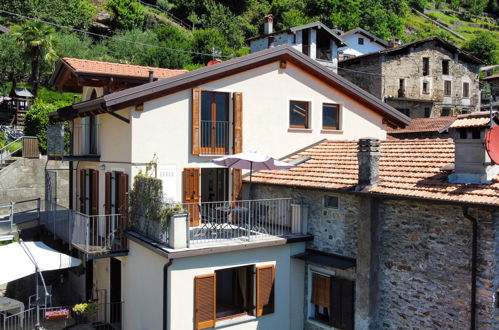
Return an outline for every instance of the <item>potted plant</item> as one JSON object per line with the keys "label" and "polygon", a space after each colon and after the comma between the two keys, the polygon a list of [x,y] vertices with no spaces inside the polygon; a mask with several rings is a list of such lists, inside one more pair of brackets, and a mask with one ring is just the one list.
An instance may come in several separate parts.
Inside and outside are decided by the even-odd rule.
{"label": "potted plant", "polygon": [[53,320],[68,319],[69,317],[69,310],[67,309],[57,309],[59,310],[47,311],[45,313],[45,318],[48,320]]}
{"label": "potted plant", "polygon": [[98,309],[98,305],[95,303],[90,302],[88,303],[84,303],[76,304],[72,309],[76,316],[79,321],[83,323],[87,323],[88,322],[88,318],[92,316],[97,313]]}

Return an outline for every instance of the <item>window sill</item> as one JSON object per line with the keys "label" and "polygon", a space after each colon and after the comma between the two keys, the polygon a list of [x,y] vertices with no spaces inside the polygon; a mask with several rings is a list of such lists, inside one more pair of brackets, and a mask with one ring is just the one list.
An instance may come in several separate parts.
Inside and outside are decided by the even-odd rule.
{"label": "window sill", "polygon": [[288,132],[306,133],[312,133],[313,130],[309,128],[288,128]]}
{"label": "window sill", "polygon": [[220,329],[238,324],[246,323],[254,321],[257,319],[256,316],[248,315],[243,315],[245,316],[236,317],[219,321],[216,322],[215,327],[212,328],[214,329]]}
{"label": "window sill", "polygon": [[327,129],[322,129],[320,132],[320,133],[325,134],[343,134],[343,130]]}
{"label": "window sill", "polygon": [[317,327],[324,329],[328,329],[329,330],[334,328],[329,325],[324,323],[323,323],[312,318],[307,318],[307,322]]}

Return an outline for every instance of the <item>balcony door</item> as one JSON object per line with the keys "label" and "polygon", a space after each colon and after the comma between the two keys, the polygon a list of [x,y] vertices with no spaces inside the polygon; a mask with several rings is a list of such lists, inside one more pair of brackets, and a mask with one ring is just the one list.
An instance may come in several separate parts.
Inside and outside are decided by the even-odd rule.
{"label": "balcony door", "polygon": [[229,94],[227,93],[213,92],[203,91],[201,97],[201,153],[206,154],[224,154],[228,153],[229,147]]}
{"label": "balcony door", "polygon": [[225,201],[229,200],[229,187],[228,183],[229,179],[229,168],[202,168],[201,171],[201,202],[216,202]]}

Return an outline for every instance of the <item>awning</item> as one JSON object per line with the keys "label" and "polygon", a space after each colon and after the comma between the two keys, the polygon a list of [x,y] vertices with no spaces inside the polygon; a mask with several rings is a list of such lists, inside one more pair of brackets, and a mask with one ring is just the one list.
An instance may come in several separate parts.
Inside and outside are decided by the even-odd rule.
{"label": "awning", "polygon": [[1,267],[0,276],[0,284],[6,283],[37,273],[36,264],[40,271],[45,271],[69,268],[81,265],[81,260],[59,252],[49,247],[43,243],[38,242],[16,242],[0,247],[0,263]]}
{"label": "awning", "polygon": [[294,258],[300,259],[305,261],[305,262],[338,269],[344,270],[356,266],[356,260],[352,258],[347,257],[315,250],[307,249],[306,252],[302,253],[292,256]]}

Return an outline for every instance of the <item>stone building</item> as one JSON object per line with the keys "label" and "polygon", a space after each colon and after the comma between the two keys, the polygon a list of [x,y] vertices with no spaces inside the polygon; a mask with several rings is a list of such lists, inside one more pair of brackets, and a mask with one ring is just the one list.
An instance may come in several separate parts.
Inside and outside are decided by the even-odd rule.
{"label": "stone building", "polygon": [[479,79],[478,74],[482,61],[438,37],[432,37],[356,57],[339,63],[338,73],[412,118],[449,116],[472,112],[479,109],[480,101]]}
{"label": "stone building", "polygon": [[[498,165],[490,165],[489,161],[473,163],[474,169],[482,173],[492,170],[495,175],[483,184],[451,183],[466,176],[471,164],[463,155],[462,147],[473,143],[477,153],[487,158],[483,142],[488,120],[461,118],[450,132],[459,139],[439,139],[380,141],[370,139],[355,141],[322,141],[289,157],[288,161],[298,164],[296,168],[286,171],[259,172],[253,175],[254,194],[260,199],[284,193],[292,196],[297,204],[308,205],[307,230],[314,238],[307,246],[307,253],[295,256],[305,261],[305,329],[411,329],[499,329],[499,230]],[[473,182],[474,173],[469,178]]]}
{"label": "stone building", "polygon": [[340,47],[338,51],[339,55],[339,61],[345,60],[351,58],[361,55],[386,49],[390,46],[387,42],[381,39],[369,32],[359,27],[358,27],[340,34],[343,39],[349,46]]}

